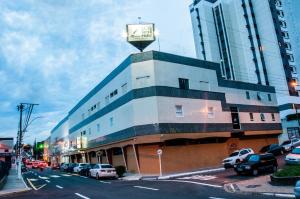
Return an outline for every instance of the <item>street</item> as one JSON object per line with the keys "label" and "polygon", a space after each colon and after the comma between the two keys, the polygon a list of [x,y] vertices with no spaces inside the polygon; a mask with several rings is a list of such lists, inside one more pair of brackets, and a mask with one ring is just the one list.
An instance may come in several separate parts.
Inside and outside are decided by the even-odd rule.
{"label": "street", "polygon": [[[97,181],[98,180],[76,175],[78,174],[69,174],[58,171],[54,171],[50,169],[46,169],[43,171],[35,170],[31,170],[24,174],[24,179],[32,190],[28,192],[10,195],[2,198],[12,198],[16,199],[21,198],[61,198],[65,199],[70,198],[82,198],[86,199],[91,198],[139,198],[152,199],[156,198],[173,199],[194,198],[209,199],[225,199],[254,198],[267,199],[273,197],[254,194],[248,194],[228,193],[224,190],[222,185],[218,185],[216,182],[210,183],[209,180],[203,181],[178,179],[164,180],[147,180],[131,181],[111,180],[105,179]],[[226,173],[231,171],[225,171]]]}

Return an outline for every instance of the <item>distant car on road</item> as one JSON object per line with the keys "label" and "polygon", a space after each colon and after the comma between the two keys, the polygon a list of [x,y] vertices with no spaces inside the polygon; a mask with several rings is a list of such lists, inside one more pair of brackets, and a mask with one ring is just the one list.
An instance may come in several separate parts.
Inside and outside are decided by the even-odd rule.
{"label": "distant car on road", "polygon": [[86,164],[86,166],[85,164],[81,170],[80,170],[79,174],[85,176],[89,176],[89,173],[90,169],[94,167],[96,165],[94,164]]}
{"label": "distant car on road", "polygon": [[260,172],[269,170],[274,172],[277,171],[278,166],[277,161],[274,155],[270,153],[266,153],[268,154],[252,154],[248,155],[246,159],[242,162],[234,166],[234,170],[235,170],[237,174],[251,174],[255,176]]}
{"label": "distant car on road", "polygon": [[97,179],[103,178],[104,177],[108,177],[106,178],[110,177],[117,178],[117,176],[115,168],[111,167],[113,166],[109,164],[96,164],[91,170],[90,168],[89,175],[91,177],[95,177]]}
{"label": "distant car on road", "polygon": [[32,161],[32,169],[37,169],[38,167],[39,162],[37,161]]}
{"label": "distant car on road", "polygon": [[67,167],[66,172],[68,172],[72,173],[74,168],[74,167],[78,166],[78,163],[69,163]]}
{"label": "distant car on road", "polygon": [[281,145],[286,153],[287,152],[288,152],[294,149],[295,147],[300,146],[300,139],[296,138],[292,138],[292,139],[284,141]]}
{"label": "distant car on road", "polygon": [[232,167],[236,164],[243,161],[249,154],[254,154],[254,151],[250,148],[243,148],[243,149],[235,151],[229,155],[229,157],[224,159],[222,163],[224,167],[224,168],[228,168]]}
{"label": "distant car on road", "polygon": [[277,144],[273,144],[265,146],[259,151],[262,153],[271,153],[276,156],[276,155],[280,155],[284,154],[284,148],[281,146]]}
{"label": "distant car on road", "polygon": [[300,164],[300,147],[297,147],[293,149],[291,153],[288,154],[285,158],[286,164]]}
{"label": "distant car on road", "polygon": [[80,171],[83,167],[84,165],[85,167],[86,163],[80,163],[75,167],[73,169],[74,174],[75,173],[79,173]]}

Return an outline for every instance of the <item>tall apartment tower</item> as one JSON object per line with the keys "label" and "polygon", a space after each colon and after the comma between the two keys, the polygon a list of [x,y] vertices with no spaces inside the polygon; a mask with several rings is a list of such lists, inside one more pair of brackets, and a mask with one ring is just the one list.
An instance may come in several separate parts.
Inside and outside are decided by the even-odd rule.
{"label": "tall apartment tower", "polygon": [[288,128],[294,128],[289,125],[295,126],[297,135],[299,135],[299,126],[290,122],[286,122],[288,115],[295,114],[294,108],[300,108],[300,101],[298,89],[298,82],[297,67],[293,53],[293,49],[290,42],[290,38],[283,8],[283,2],[279,0],[194,0],[190,7],[197,58],[204,60],[220,63],[221,70],[223,78],[230,80],[247,82],[265,85],[270,85],[275,87],[284,131],[288,131]]}

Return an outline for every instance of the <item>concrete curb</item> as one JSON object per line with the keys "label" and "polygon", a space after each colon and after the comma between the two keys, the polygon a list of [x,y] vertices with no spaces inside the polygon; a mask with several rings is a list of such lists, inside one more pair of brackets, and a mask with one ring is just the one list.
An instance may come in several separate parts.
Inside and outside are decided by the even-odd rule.
{"label": "concrete curb", "polygon": [[14,189],[9,191],[5,191],[1,190],[0,195],[1,196],[3,196],[13,194],[26,192],[32,190],[29,188],[26,188],[22,189]]}
{"label": "concrete curb", "polygon": [[295,195],[293,194],[285,193],[269,192],[257,192],[253,190],[254,191],[241,191],[237,184],[231,183],[224,185],[224,190],[227,192],[232,193],[249,194],[254,194],[270,196],[282,198],[295,198]]}
{"label": "concrete curb", "polygon": [[159,180],[163,180],[172,178],[185,176],[190,175],[200,174],[214,172],[224,171],[226,169],[222,168],[215,168],[217,169],[212,169],[197,171],[191,172],[181,173],[169,175],[163,176],[158,177],[157,179]]}

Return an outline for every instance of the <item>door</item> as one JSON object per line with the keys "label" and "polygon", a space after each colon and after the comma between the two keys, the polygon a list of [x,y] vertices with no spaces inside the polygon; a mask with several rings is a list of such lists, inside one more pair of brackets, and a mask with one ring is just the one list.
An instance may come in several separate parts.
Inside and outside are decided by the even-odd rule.
{"label": "door", "polygon": [[238,129],[242,128],[240,126],[239,115],[238,108],[236,107],[230,107],[231,114],[232,120],[233,129]]}

